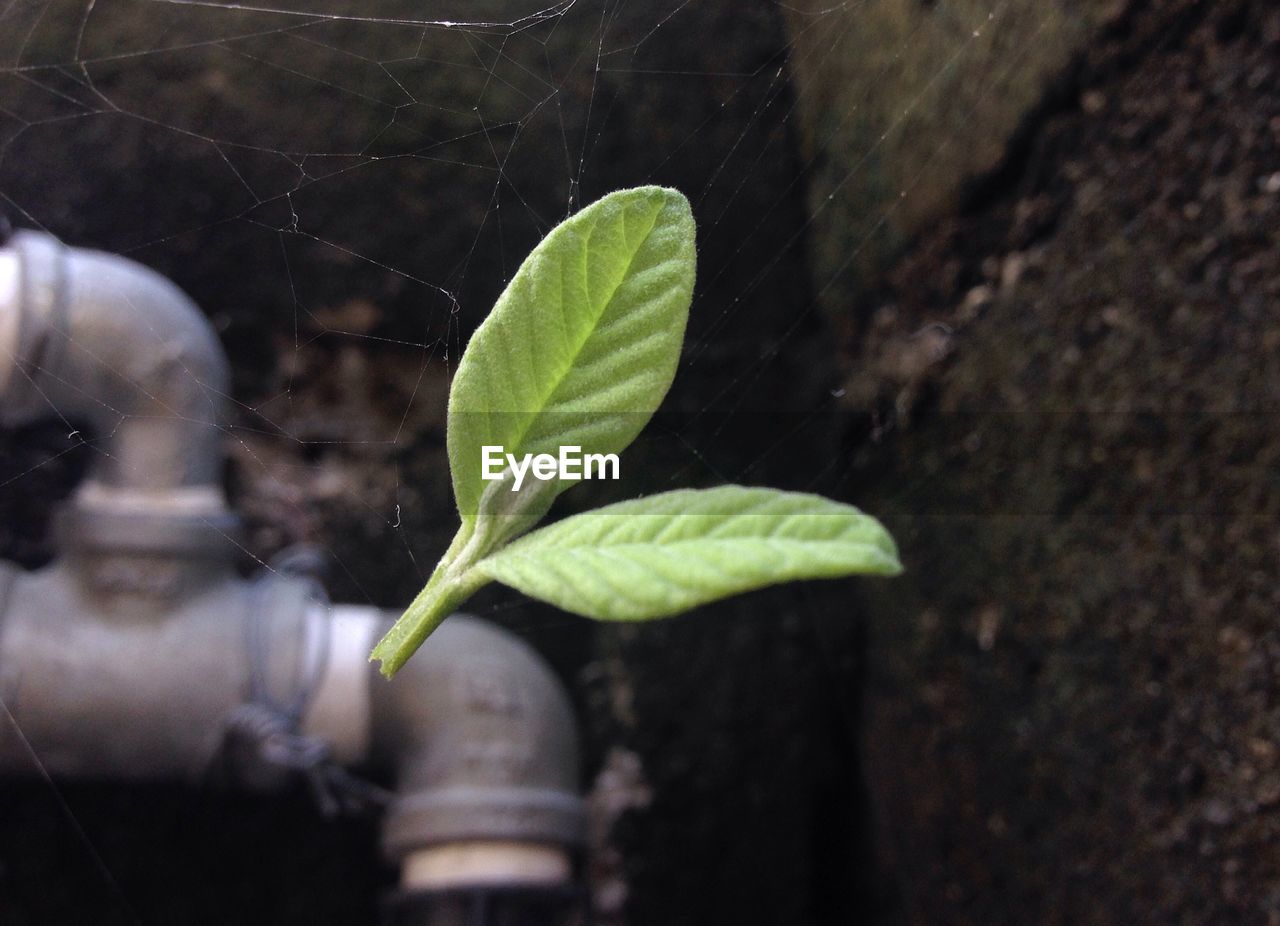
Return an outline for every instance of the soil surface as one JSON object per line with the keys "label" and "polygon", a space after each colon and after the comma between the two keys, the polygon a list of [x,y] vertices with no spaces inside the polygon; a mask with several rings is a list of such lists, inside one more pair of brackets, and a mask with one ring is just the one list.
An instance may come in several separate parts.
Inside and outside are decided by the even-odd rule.
{"label": "soil surface", "polygon": [[885,590],[877,601],[868,661],[873,668],[866,746],[879,822],[877,849],[901,920],[914,923],[1274,923],[1280,920],[1280,699],[1274,670],[1280,650],[1280,430],[1280,13],[1272,3],[1170,1],[1138,5],[1085,55],[1073,94],[1045,114],[1001,172],[973,194],[969,210],[918,242],[848,339],[849,401],[867,409],[849,436],[870,496],[891,495],[911,581]]}

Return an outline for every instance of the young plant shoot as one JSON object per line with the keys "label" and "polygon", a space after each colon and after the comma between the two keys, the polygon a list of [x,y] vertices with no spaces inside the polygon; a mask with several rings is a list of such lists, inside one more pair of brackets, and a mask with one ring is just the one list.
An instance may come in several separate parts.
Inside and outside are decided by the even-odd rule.
{"label": "young plant shoot", "polygon": [[650,186],[611,193],[558,225],[528,256],[468,344],[452,381],[447,418],[447,448],[461,527],[420,594],[372,652],[391,678],[443,619],[482,586],[495,580],[573,613],[601,620],[641,620],[670,616],[717,599],[783,581],[865,574],[896,575],[901,569],[894,541],[878,522],[853,507],[814,495],[732,485],[703,490],[677,490],[609,505],[526,534],[548,511],[557,495],[593,471],[617,474],[617,457],[645,427],[670,387],[680,355],[696,273],[695,227],[689,202],[676,190]]}

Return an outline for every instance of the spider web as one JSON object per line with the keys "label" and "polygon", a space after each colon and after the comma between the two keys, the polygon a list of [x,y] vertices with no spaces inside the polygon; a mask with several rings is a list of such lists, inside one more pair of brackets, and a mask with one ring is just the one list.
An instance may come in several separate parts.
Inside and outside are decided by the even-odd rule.
{"label": "spider web", "polygon": [[[637,450],[641,474],[609,495],[731,480],[827,491],[847,478],[851,465],[820,438],[841,395],[834,359],[815,363],[826,341],[819,303],[911,192],[910,185],[848,242],[847,261],[810,285],[803,248],[822,213],[868,166],[915,100],[834,177],[814,170],[824,140],[864,115],[852,105],[805,147],[797,141],[800,114],[789,77],[803,37],[808,54],[839,55],[857,0],[802,14],[780,4],[732,5],[712,16],[691,0],[590,0],[352,4],[338,0],[226,3],[203,0],[10,0],[0,6],[0,209],[17,225],[139,260],[177,281],[213,319],[235,370],[226,435],[233,497],[250,530],[239,546],[258,568],[292,542],[319,543],[332,561],[334,598],[395,608],[419,587],[454,528],[442,431],[449,372],[474,327],[532,245],[564,216],[611,189],[651,182],[677,185],[691,198],[699,224],[700,266],[691,330],[669,409]],[[0,491],[43,499],[109,452],[108,435],[88,433],[51,406],[52,431],[37,433],[34,452],[10,452]],[[1007,4],[994,1],[932,67],[942,76]],[[577,620],[538,615],[542,640],[581,633]],[[524,628],[510,603],[490,602],[482,610]],[[32,561],[48,553],[39,537],[27,541]],[[935,170],[949,155],[941,148],[922,170]],[[581,488],[583,506],[604,491]],[[709,21],[726,32],[699,36]]]}

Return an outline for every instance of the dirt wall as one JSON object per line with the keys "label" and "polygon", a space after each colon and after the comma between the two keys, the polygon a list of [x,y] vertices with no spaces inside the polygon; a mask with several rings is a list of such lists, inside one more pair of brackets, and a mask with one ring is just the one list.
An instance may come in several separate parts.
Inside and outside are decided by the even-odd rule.
{"label": "dirt wall", "polygon": [[911,580],[877,595],[868,659],[872,677],[866,745],[878,815],[882,875],[898,894],[902,921],[917,923],[1269,923],[1279,916],[1276,858],[1280,772],[1275,674],[1280,451],[1276,428],[1280,348],[1280,16],[1266,3],[1171,3],[1136,8],[1082,56],[1077,88],[958,216],[920,238],[860,319],[850,321],[847,387],[856,412],[849,439],[869,494],[891,494]]}

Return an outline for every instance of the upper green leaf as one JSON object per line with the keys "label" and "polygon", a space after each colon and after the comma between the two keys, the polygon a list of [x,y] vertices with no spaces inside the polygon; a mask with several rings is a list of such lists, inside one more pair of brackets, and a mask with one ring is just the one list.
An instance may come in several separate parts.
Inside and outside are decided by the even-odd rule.
{"label": "upper green leaf", "polygon": [[456,501],[465,526],[479,515],[518,515],[510,525],[486,530],[489,548],[539,519],[566,484],[529,477],[517,494],[507,482],[484,482],[481,477],[482,446],[498,446],[518,457],[531,453],[558,453],[560,446],[577,445],[586,453],[619,453],[633,441],[661,402],[675,375],[692,295],[696,263],[694,222],[688,200],[675,190],[649,186],[616,192],[599,200],[556,227],[528,256],[468,345],[452,382],[448,418],[448,449]]}
{"label": "upper green leaf", "polygon": [[570,612],[603,620],[636,620],[673,615],[709,601],[779,582],[857,574],[895,575],[902,570],[894,542],[878,521],[853,507],[813,495],[731,485],[709,490],[679,490],[617,504],[571,517],[521,538],[477,563],[475,571]]}

